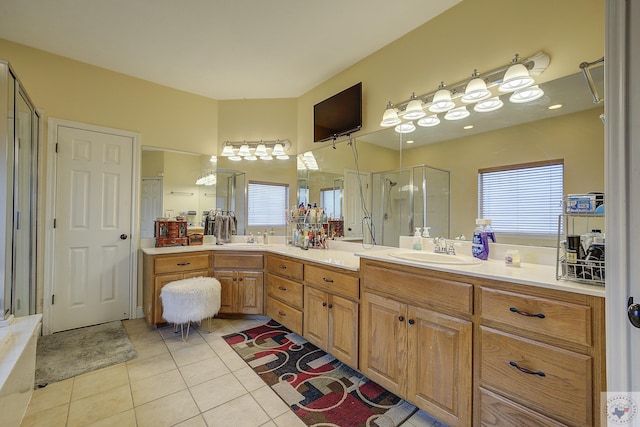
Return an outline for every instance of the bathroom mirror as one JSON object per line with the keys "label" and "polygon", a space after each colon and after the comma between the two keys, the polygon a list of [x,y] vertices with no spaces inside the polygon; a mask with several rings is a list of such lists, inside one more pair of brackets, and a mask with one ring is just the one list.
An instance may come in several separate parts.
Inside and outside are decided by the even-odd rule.
{"label": "bathroom mirror", "polygon": [[[422,226],[422,212],[415,210],[393,211],[393,205],[406,196],[400,190],[411,190],[418,196],[418,190],[407,181],[415,174],[414,167],[426,165],[440,184],[434,192],[441,200],[434,202],[448,212],[449,221],[425,219],[436,235],[452,238],[463,234],[470,239],[478,211],[477,174],[480,168],[518,164],[555,159],[564,159],[564,194],[604,190],[604,127],[600,117],[604,110],[603,103],[595,105],[581,72],[539,85],[546,93],[539,100],[526,104],[512,104],[507,101],[502,109],[488,113],[474,113],[468,119],[457,121],[442,120],[439,126],[428,128],[417,127],[415,132],[408,134],[397,134],[393,128],[355,137],[360,170],[371,187],[365,190],[365,198],[373,215],[377,236],[381,234],[385,215],[401,215],[399,235],[410,235],[413,226]],[[354,154],[345,140],[336,144],[336,148],[327,145],[312,151],[320,169],[308,172],[307,182],[311,182],[313,177],[327,172],[346,175],[345,171],[355,170]],[[358,207],[360,196],[357,191],[344,196],[345,227],[361,228],[362,212]],[[528,245],[556,246],[556,236],[515,236],[501,236],[501,242]],[[593,80],[601,87],[603,80],[603,67],[592,70]],[[395,246],[395,237],[391,240],[381,237],[376,239],[379,244]],[[450,179],[450,195],[446,195],[446,174]],[[390,197],[384,198],[384,191],[398,192]],[[310,199],[313,204],[314,195],[309,184]],[[548,109],[555,104],[561,104],[562,108]],[[472,129],[464,129],[468,125],[474,125]]]}

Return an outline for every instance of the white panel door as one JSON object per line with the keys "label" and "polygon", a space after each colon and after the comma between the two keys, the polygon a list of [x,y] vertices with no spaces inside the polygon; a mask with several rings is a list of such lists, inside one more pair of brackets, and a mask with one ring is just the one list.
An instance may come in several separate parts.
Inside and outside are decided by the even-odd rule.
{"label": "white panel door", "polygon": [[130,300],[131,210],[133,138],[129,137],[60,126],[58,132],[56,195],[53,300],[53,321],[52,332],[129,318]]}

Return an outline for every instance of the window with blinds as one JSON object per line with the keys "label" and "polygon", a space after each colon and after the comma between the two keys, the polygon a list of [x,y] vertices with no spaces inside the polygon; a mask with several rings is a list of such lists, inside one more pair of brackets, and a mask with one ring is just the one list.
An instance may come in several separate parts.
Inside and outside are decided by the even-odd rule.
{"label": "window with blinds", "polygon": [[282,226],[286,225],[285,213],[288,206],[288,197],[289,189],[287,184],[256,182],[249,182],[248,187],[248,226]]}
{"label": "window with blinds", "polygon": [[479,218],[491,219],[494,231],[499,233],[545,235],[553,235],[557,234],[558,217],[562,212],[563,186],[563,160],[558,160],[541,162],[478,170],[478,208]]}

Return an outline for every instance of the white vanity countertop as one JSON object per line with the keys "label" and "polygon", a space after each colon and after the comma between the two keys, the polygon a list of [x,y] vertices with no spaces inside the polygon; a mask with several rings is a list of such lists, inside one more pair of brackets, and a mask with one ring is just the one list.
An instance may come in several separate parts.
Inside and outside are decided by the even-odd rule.
{"label": "white vanity countertop", "polygon": [[520,267],[505,266],[504,261],[490,259],[474,265],[463,265],[427,264],[417,261],[410,261],[393,257],[388,253],[396,251],[407,251],[403,249],[391,248],[387,250],[357,252],[356,256],[368,259],[387,262],[402,265],[406,265],[440,271],[460,274],[489,279],[493,279],[528,285],[601,297],[606,296],[604,287],[561,280],[556,280],[556,266],[538,264],[522,263]]}
{"label": "white vanity countertop", "polygon": [[368,259],[441,271],[504,281],[601,297],[606,296],[604,287],[560,280],[556,280],[556,269],[554,265],[535,264],[523,262],[520,267],[512,267],[506,266],[503,260],[490,259],[478,265],[461,265],[427,264],[417,261],[410,261],[392,257],[388,253],[404,249],[376,246],[371,249],[365,249],[362,245],[353,243],[336,244],[337,249],[315,249],[305,250],[280,243],[266,245],[237,243],[220,245],[208,244],[189,246],[164,247],[160,248],[151,247],[141,248],[144,253],[152,255],[191,252],[207,250],[220,251],[247,251],[268,252],[347,269],[353,271],[359,271],[360,257]]}

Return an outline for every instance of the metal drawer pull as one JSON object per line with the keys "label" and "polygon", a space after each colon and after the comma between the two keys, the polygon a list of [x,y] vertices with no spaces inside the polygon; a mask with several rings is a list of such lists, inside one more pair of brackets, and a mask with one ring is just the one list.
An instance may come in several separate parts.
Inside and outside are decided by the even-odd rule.
{"label": "metal drawer pull", "polygon": [[286,317],[286,313],[285,313],[281,311],[279,311],[278,314],[283,317]]}
{"label": "metal drawer pull", "polygon": [[323,307],[326,307],[327,305],[326,301],[325,303],[324,301],[322,304]]}
{"label": "metal drawer pull", "polygon": [[334,280],[326,278],[327,277],[323,277],[323,281],[329,283],[334,283]]}
{"label": "metal drawer pull", "polygon": [[282,291],[287,291],[287,288],[280,286],[277,288]]}
{"label": "metal drawer pull", "polygon": [[514,307],[510,307],[509,310],[512,312],[519,314],[523,316],[530,317],[537,317],[541,319],[544,319],[546,316],[544,314],[540,313],[536,314],[532,314],[527,312],[521,311]]}
{"label": "metal drawer pull", "polygon": [[179,263],[176,265],[181,266],[185,266],[190,265],[190,262],[186,262],[184,263]]}
{"label": "metal drawer pull", "polygon": [[520,367],[516,362],[510,360],[509,364],[525,374],[538,375],[545,378],[546,374],[542,371],[532,371],[525,368]]}
{"label": "metal drawer pull", "polygon": [[401,323],[402,322],[404,321],[404,317],[403,316],[399,316],[398,319]]}
{"label": "metal drawer pull", "polygon": [[281,269],[285,269],[288,267],[284,265],[279,265],[279,268]]}
{"label": "metal drawer pull", "polygon": [[411,325],[415,324],[415,320],[414,319],[410,319],[409,318],[408,323]]}

